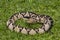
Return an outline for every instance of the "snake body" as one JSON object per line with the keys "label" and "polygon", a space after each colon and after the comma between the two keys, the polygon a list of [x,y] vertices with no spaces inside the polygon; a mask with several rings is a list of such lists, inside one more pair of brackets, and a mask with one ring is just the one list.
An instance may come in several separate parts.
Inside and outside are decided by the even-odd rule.
{"label": "snake body", "polygon": [[[21,12],[13,14],[7,22],[7,24],[8,28],[12,31],[20,32],[24,34],[28,34],[33,35],[37,33],[41,34],[45,32],[49,31],[53,24],[53,21],[51,17],[47,15],[41,15],[31,12]],[[42,26],[38,28],[34,29],[32,27],[32,29],[19,26],[17,24],[17,27],[14,23],[16,20],[21,19],[21,18],[25,20],[27,20],[28,24],[29,23],[37,22],[42,23]]]}

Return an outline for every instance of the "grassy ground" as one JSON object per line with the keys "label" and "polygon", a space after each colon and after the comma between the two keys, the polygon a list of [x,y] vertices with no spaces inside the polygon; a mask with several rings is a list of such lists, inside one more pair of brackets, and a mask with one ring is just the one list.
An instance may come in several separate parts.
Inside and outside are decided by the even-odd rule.
{"label": "grassy ground", "polygon": [[[0,40],[60,40],[60,0],[0,0]],[[20,33],[13,32],[8,29],[6,25],[6,23],[10,16],[17,12],[21,12],[22,11],[31,11],[36,13],[37,14],[43,14],[48,15],[52,17],[54,21],[54,25],[52,29],[50,30],[54,33],[53,34],[49,33],[39,34],[37,34],[33,36],[29,35],[25,35]],[[22,21],[21,23],[23,24]]]}

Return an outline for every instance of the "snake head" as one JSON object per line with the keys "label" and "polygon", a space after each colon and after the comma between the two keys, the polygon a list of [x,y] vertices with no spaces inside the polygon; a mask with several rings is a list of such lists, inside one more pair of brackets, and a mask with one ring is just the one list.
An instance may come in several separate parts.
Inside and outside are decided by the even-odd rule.
{"label": "snake head", "polygon": [[35,23],[37,21],[35,19],[31,18],[30,17],[27,21],[27,23]]}

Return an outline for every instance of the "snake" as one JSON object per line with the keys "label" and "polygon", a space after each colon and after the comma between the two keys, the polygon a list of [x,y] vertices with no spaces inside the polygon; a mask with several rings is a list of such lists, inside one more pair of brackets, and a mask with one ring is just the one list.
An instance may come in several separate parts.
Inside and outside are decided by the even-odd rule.
{"label": "snake", "polygon": [[[7,25],[8,29],[10,29],[12,31],[19,32],[23,34],[25,34],[34,35],[38,33],[38,34],[42,34],[49,31],[52,27],[53,23],[53,20],[50,16],[42,14],[37,14],[33,12],[20,12],[13,14],[7,21]],[[16,20],[17,20],[20,19],[26,20],[26,22],[32,24],[30,23],[35,23],[36,22],[41,23],[42,26],[38,28],[32,29],[34,28],[28,28],[17,25],[14,24]]]}

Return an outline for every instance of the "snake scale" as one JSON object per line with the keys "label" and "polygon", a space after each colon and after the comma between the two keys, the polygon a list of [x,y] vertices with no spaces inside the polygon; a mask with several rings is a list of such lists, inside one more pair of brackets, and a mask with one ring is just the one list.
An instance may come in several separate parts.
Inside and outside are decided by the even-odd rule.
{"label": "snake scale", "polygon": [[[51,17],[47,15],[41,15],[31,12],[21,12],[13,14],[7,22],[7,24],[8,28],[12,31],[20,32],[24,34],[28,34],[33,35],[37,33],[41,34],[45,32],[49,31],[53,24],[53,21]],[[42,26],[38,28],[34,29],[32,27],[32,29],[19,26],[14,24],[15,21],[19,19],[21,19],[21,18],[28,21],[27,22],[27,23],[31,23],[36,22],[42,23]]]}

